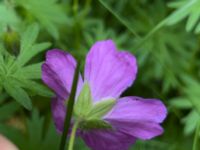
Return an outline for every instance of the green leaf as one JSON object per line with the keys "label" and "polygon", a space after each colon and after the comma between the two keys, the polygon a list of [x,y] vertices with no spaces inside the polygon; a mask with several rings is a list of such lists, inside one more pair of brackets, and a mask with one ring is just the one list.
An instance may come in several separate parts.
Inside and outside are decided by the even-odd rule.
{"label": "green leaf", "polygon": [[59,37],[59,33],[58,31],[59,25],[66,25],[66,24],[68,21],[68,19],[64,11],[57,1],[53,0],[16,0],[16,4],[19,6],[24,8],[26,12],[27,16],[32,17],[34,22],[36,21],[56,39],[60,38]]}
{"label": "green leaf", "polygon": [[51,90],[45,86],[38,82],[30,80],[26,80],[28,79],[17,77],[19,78],[13,78],[15,79],[11,78],[10,80],[12,80],[13,84],[18,85],[18,86],[28,90],[34,94],[34,95],[37,94],[43,96],[49,97],[53,97],[54,95],[52,91],[51,93]]}
{"label": "green leaf", "polygon": [[29,26],[26,30],[21,36],[21,41],[20,45],[21,43],[20,48],[20,53],[23,53],[25,51],[29,51],[32,45],[34,44],[39,33],[39,26],[37,24],[33,24]]}
{"label": "green leaf", "polygon": [[[36,94],[49,97],[54,96],[54,95],[48,88],[37,81],[34,81],[34,79],[40,79],[41,77],[41,63],[26,65],[31,59],[51,45],[47,42],[43,43],[35,44],[39,31],[39,28],[37,24],[33,24],[29,26],[28,26],[21,36],[20,54],[16,57],[12,56],[5,51],[5,55],[0,55],[0,82],[0,87],[2,90],[2,86],[1,83],[3,83],[3,88],[5,88],[6,89],[8,94],[10,95],[24,106],[30,109],[31,107],[31,102],[27,92],[29,92],[29,94]],[[17,95],[17,92],[19,92],[23,98],[20,98],[20,95]],[[0,48],[2,49],[1,46],[0,44]],[[13,90],[16,88],[16,91]]]}
{"label": "green leaf", "polygon": [[24,67],[18,70],[14,73],[14,76],[21,78],[28,79],[41,79],[41,67],[42,63],[38,63],[36,64],[32,64]]}
{"label": "green leaf", "polygon": [[181,2],[174,2],[170,3],[170,6],[177,8],[167,19],[167,24],[169,25],[173,25],[179,22],[188,17],[186,25],[186,31],[192,31],[194,29],[195,33],[199,33],[200,32],[199,28],[200,24],[199,17],[200,19],[200,9],[199,11],[200,1],[198,0],[193,0],[187,1],[189,0],[185,0]]}
{"label": "green leaf", "polygon": [[38,110],[34,109],[32,113],[31,118],[27,120],[27,123],[28,137],[25,136],[23,137],[27,139],[23,141],[24,144],[20,146],[22,148],[20,149],[29,150],[36,150],[34,149],[43,150],[52,150],[57,149],[57,148],[59,144],[59,139],[60,139],[57,133],[56,133],[54,125],[52,121],[45,126],[44,117],[41,117]]}
{"label": "green leaf", "polygon": [[171,100],[170,104],[180,109],[190,109],[189,115],[188,113],[182,120],[182,121],[184,125],[184,133],[185,135],[189,135],[193,133],[194,132],[197,125],[198,121],[200,118],[200,103],[199,99],[200,95],[199,90],[200,92],[200,82],[195,79],[187,75],[181,75],[182,79],[186,86],[182,87],[183,95],[179,97]]}
{"label": "green leaf", "polygon": [[54,124],[52,120],[49,121],[51,122],[45,122],[45,118],[40,116],[39,111],[35,109],[34,109],[31,114],[30,118],[27,118],[25,119],[26,123],[26,134],[25,134],[21,131],[18,129],[16,129],[7,125],[4,125],[0,124],[0,132],[2,133],[10,139],[11,139],[13,143],[15,143],[20,150],[48,150],[56,150],[58,147],[60,138],[58,134],[56,132]]}
{"label": "green leaf", "polygon": [[41,150],[55,150],[57,149],[59,145],[60,137],[57,133],[55,127],[54,123],[52,122],[54,121],[51,121],[45,136],[44,135],[44,139],[42,141],[43,143],[41,147]]}
{"label": "green leaf", "polygon": [[36,94],[47,97],[52,97],[54,96],[53,92],[50,91],[52,90],[48,90],[50,89],[40,83],[33,81],[29,80],[21,79],[19,84],[24,88],[25,88],[31,91],[35,94]]}
{"label": "green leaf", "polygon": [[[200,22],[196,27],[195,31],[196,35],[198,33],[200,33]],[[200,17],[199,16],[199,18],[200,18]]]}
{"label": "green leaf", "polygon": [[20,66],[20,67],[26,64],[32,58],[41,52],[45,50],[51,45],[49,42],[42,43],[36,44],[35,43],[37,37],[39,32],[39,28],[37,24],[32,24],[34,25],[29,26],[25,32],[26,33],[22,34],[21,39],[20,53],[18,57],[17,58],[16,65]]}
{"label": "green leaf", "polygon": [[39,112],[35,109],[34,108],[31,118],[27,120],[27,125],[28,135],[28,139],[26,145],[28,146],[26,146],[27,148],[25,149],[29,149],[33,150],[36,149],[42,145],[43,136],[43,132],[44,118],[39,116]]}
{"label": "green leaf", "polygon": [[197,125],[200,119],[200,117],[197,111],[195,110],[194,110],[190,112],[187,116],[182,119],[182,121],[185,125],[184,129],[184,133],[185,135],[189,135],[193,133],[194,132]]}
{"label": "green leaf", "polygon": [[11,81],[13,80],[8,80],[4,82],[4,87],[7,93],[11,96],[18,102],[27,109],[30,110],[32,109],[32,105],[31,100],[26,92],[27,91],[25,91],[20,87],[13,82]]}
{"label": "green leaf", "polygon": [[191,14],[190,15],[187,22],[186,27],[186,31],[191,31],[194,27],[197,21],[200,17],[200,13],[199,15],[198,12],[195,12]]}
{"label": "green leaf", "polygon": [[186,2],[185,5],[181,6],[183,7],[179,7],[181,8],[177,10],[169,17],[168,18],[168,24],[170,25],[174,24],[178,22],[184,18],[187,17],[188,13],[191,11],[192,7],[195,2],[196,1],[192,0],[187,2],[185,1]]}
{"label": "green leaf", "polygon": [[13,8],[11,7],[6,6],[6,4],[1,2],[0,5],[0,15],[1,13],[0,22],[0,33],[6,30],[7,26],[9,26],[13,28],[16,28],[16,26],[20,21],[20,20]]}
{"label": "green leaf", "polygon": [[47,42],[43,43],[42,43],[31,45],[30,44],[29,50],[28,50],[25,52],[19,55],[18,59],[17,61],[20,66],[24,65],[25,64],[32,58],[41,52],[47,50],[47,49],[51,44]]}
{"label": "green leaf", "polygon": [[101,101],[96,103],[92,108],[88,114],[87,116],[87,120],[100,119],[112,109],[116,102],[116,100],[114,99],[107,99],[105,100],[101,100]]}
{"label": "green leaf", "polygon": [[185,94],[185,96],[186,94],[189,101],[190,101],[193,106],[199,114],[200,116],[200,102],[199,100],[200,94],[199,90],[200,92],[200,82],[199,82],[196,80],[190,77],[185,75],[186,76],[182,76],[183,79],[187,86],[185,86],[187,87],[183,89]]}
{"label": "green leaf", "polygon": [[193,107],[193,106],[189,100],[187,98],[183,97],[178,97],[180,98],[175,98],[170,100],[170,104],[175,107],[181,109],[189,109]]}
{"label": "green leaf", "polygon": [[91,110],[92,106],[92,100],[91,91],[88,83],[86,83],[88,82],[84,83],[84,85],[79,95],[74,107],[74,111],[75,115],[82,118],[82,117],[85,118],[90,110]]}

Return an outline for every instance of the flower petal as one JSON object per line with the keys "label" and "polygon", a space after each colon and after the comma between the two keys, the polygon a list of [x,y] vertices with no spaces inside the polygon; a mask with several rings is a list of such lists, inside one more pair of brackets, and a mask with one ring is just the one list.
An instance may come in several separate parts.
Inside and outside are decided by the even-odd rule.
{"label": "flower petal", "polygon": [[113,108],[104,118],[105,120],[109,122],[116,128],[122,132],[124,132],[135,137],[143,139],[149,139],[155,136],[162,134],[163,130],[162,127],[160,127],[159,123],[163,122],[167,114],[167,112],[166,108],[162,102],[158,100],[152,99],[144,99],[137,97],[126,97],[119,99],[115,106]]}
{"label": "flower petal", "polygon": [[[53,50],[48,51],[46,55],[46,60],[44,64],[42,66],[42,80],[51,88],[55,91],[57,95],[58,95],[64,99],[68,96],[70,92],[73,79],[73,77],[76,65],[76,61],[73,57],[73,56],[68,53],[57,49],[53,49]],[[82,79],[80,75],[79,80],[78,90],[79,92],[82,84]]]}
{"label": "flower petal", "polygon": [[162,128],[158,123],[152,122],[134,122],[113,120],[109,120],[109,123],[113,125],[112,126],[122,132],[130,135],[131,136],[144,140],[150,139],[154,137],[162,134],[163,133],[163,129]]}
{"label": "flower petal", "polygon": [[66,112],[66,108],[64,104],[65,101],[61,99],[57,98],[53,98],[51,104],[53,119],[55,123],[56,128],[59,133],[62,133],[64,125],[64,121]]}
{"label": "flower petal", "polygon": [[127,150],[131,145],[135,143],[136,138],[132,137],[125,133],[114,131],[96,130],[90,130],[92,131],[88,131],[81,133],[81,136],[87,145],[93,150]]}
{"label": "flower petal", "polygon": [[89,82],[94,100],[98,101],[99,100],[103,98],[108,97],[118,98],[123,91],[128,87],[131,86],[136,77],[137,69],[136,59],[133,55],[128,52],[122,51],[117,51],[117,50],[113,41],[111,40],[107,40],[105,41],[100,41],[95,43],[90,50],[90,51],[87,56],[86,60],[85,71],[85,79]]}
{"label": "flower petal", "polygon": [[167,111],[165,106],[160,100],[154,99],[144,99],[139,97],[131,96],[132,97],[127,97],[121,98],[118,100],[116,104],[110,112],[110,113],[105,116],[106,119],[113,119],[129,121],[148,121],[158,123],[162,123],[165,118],[167,114]]}

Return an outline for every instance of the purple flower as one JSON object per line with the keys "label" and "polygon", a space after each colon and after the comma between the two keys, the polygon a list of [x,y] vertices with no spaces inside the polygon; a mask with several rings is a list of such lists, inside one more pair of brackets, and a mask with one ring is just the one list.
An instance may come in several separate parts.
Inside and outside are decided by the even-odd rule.
{"label": "purple flower", "polygon": [[[163,133],[163,128],[158,124],[162,123],[166,116],[167,112],[166,108],[162,102],[156,99],[146,99],[132,96],[119,98],[122,92],[132,85],[137,73],[137,67],[136,58],[128,52],[124,51],[118,51],[113,41],[111,40],[104,41],[99,41],[94,44],[87,55],[84,74],[84,81],[80,74],[76,98],[79,95],[85,82],[87,82],[91,90],[91,93],[93,104],[100,102],[108,98],[112,98],[116,100],[114,106],[104,115],[101,118],[104,122],[112,127],[111,129],[107,128],[93,128],[85,130],[81,128],[79,129],[78,134],[92,150],[125,150],[137,140],[135,139],[141,139],[143,140],[150,139]],[[42,79],[49,87],[55,91],[56,96],[52,101],[52,107],[53,117],[58,131],[62,133],[63,127],[66,108],[65,105],[65,100],[67,100],[69,95],[76,65],[76,60],[69,53],[56,49],[54,49],[47,52],[45,63],[42,66]]]}

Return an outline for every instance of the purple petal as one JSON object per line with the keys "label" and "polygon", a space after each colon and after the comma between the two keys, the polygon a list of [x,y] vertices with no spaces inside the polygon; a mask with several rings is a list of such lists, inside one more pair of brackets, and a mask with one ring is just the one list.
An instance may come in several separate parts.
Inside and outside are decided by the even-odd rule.
{"label": "purple petal", "polygon": [[57,98],[53,98],[52,101],[51,105],[52,111],[53,119],[55,123],[57,131],[60,133],[62,133],[64,125],[65,114],[66,112],[66,108],[64,104],[65,101],[61,99]]}
{"label": "purple petal", "polygon": [[[65,102],[67,101],[60,98],[56,97],[55,96],[52,100],[51,105],[52,114],[53,118],[56,128],[57,132],[61,134],[63,131],[64,127],[64,123],[66,112],[66,107]],[[68,133],[69,136],[71,134],[71,130],[73,126],[74,122],[74,118],[71,119],[71,123]],[[80,132],[78,128],[77,133],[78,134]]]}
{"label": "purple petal", "polygon": [[[64,99],[66,99],[70,92],[73,79],[74,71],[75,71],[76,63],[75,59],[69,53],[56,49],[55,49],[47,52],[46,56],[46,60],[44,64],[42,66],[42,80],[51,88],[55,91],[57,95],[58,95]],[[82,84],[82,79],[80,75],[79,80],[78,90],[79,92]]]}
{"label": "purple petal", "polygon": [[93,130],[91,131],[87,131],[82,133],[81,136],[87,145],[93,150],[127,150],[131,145],[135,143],[136,138],[129,135],[125,133],[116,131],[115,132],[113,131],[97,130]]}
{"label": "purple petal", "polygon": [[122,132],[130,135],[131,136],[144,140],[150,139],[154,137],[162,134],[163,133],[163,129],[162,128],[158,123],[152,122],[135,122],[123,121],[113,120],[109,120],[110,124],[112,124],[112,126]]}
{"label": "purple petal", "polygon": [[167,112],[166,108],[163,103],[159,100],[153,99],[145,99],[138,97],[131,96],[133,97],[128,97],[120,98],[117,102],[113,109],[112,109],[110,113],[105,116],[106,119],[129,120],[127,121],[150,121],[158,123],[160,123],[165,119]]}
{"label": "purple petal", "polygon": [[160,127],[159,123],[163,122],[167,114],[167,112],[166,108],[162,102],[158,100],[152,99],[144,99],[137,97],[126,97],[119,99],[115,106],[114,107],[104,118],[105,120],[109,122],[116,128],[121,131],[141,139],[149,139],[155,136],[161,135],[163,131],[162,127]]}
{"label": "purple petal", "polygon": [[137,69],[136,59],[133,55],[128,52],[122,51],[117,51],[117,50],[113,41],[111,40],[107,40],[105,41],[100,41],[95,43],[90,50],[90,51],[87,56],[86,60],[85,71],[85,79],[89,82],[94,100],[98,101],[99,100],[103,98],[108,97],[118,98],[123,91],[128,87],[131,86],[136,77]]}

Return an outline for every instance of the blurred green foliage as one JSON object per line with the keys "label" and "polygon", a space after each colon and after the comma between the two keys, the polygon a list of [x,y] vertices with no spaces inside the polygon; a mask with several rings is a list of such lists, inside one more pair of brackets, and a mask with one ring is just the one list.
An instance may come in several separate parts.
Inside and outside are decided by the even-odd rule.
{"label": "blurred green foliage", "polygon": [[[0,132],[9,138],[22,150],[41,149],[56,150],[59,143],[60,137],[56,132],[50,116],[50,97],[52,97],[52,92],[41,83],[41,64],[44,59],[44,54],[48,49],[56,47],[68,51],[81,60],[82,70],[84,65],[84,59],[91,45],[97,40],[112,39],[116,42],[119,48],[127,50],[135,54],[138,60],[139,70],[138,77],[134,85],[123,94],[136,95],[144,97],[155,97],[164,101],[168,108],[168,117],[164,124],[165,132],[162,136],[149,141],[137,141],[133,148],[137,150],[149,150],[153,149],[162,150],[198,150],[200,147],[200,135],[198,127],[200,123],[200,34],[200,0],[175,0],[171,1],[163,0],[121,0],[117,1],[113,0],[100,0],[96,1],[88,0],[83,1],[63,0],[1,0],[0,3]],[[76,140],[75,149],[88,149],[80,138]]]}

